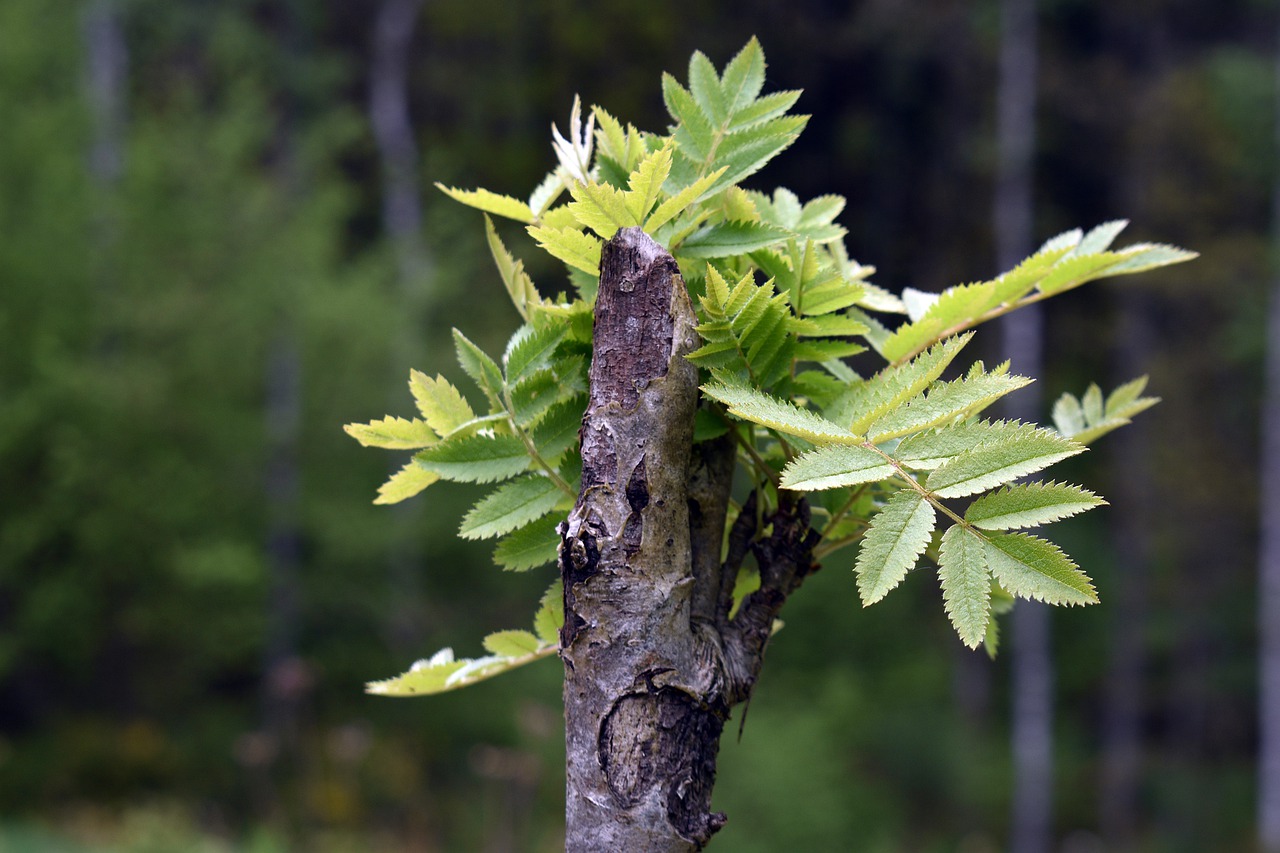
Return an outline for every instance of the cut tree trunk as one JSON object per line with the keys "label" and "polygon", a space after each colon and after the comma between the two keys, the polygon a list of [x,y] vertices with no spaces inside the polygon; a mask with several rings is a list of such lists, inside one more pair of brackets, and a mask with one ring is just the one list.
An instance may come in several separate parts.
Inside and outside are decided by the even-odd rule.
{"label": "cut tree trunk", "polygon": [[[639,228],[627,228],[603,245],[588,404],[582,427],[582,485],[575,507],[560,529],[565,621],[560,640],[565,679],[567,803],[566,851],[689,851],[702,849],[727,818],[709,811],[719,739],[730,708],[747,697],[757,677],[774,618],[786,598],[816,566],[810,553],[816,541],[803,500],[781,506],[759,525],[771,533],[759,539],[754,494],[730,530],[727,558],[719,559],[736,451],[730,437],[693,445],[698,374],[684,356],[698,346],[692,307],[674,259]],[[729,618],[735,576],[749,550],[755,554],[763,582]]]}

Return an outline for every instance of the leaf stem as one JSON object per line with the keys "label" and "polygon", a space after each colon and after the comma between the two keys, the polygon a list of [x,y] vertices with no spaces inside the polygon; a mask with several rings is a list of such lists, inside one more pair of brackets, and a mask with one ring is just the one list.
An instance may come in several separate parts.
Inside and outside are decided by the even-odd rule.
{"label": "leaf stem", "polygon": [[504,382],[503,393],[503,402],[507,412],[508,423],[515,434],[520,438],[532,460],[544,471],[556,486],[568,496],[576,499],[577,493],[541,455],[531,437],[516,421],[509,391]]}
{"label": "leaf stem", "polygon": [[903,481],[936,509],[967,529],[973,529],[971,525],[960,516],[944,505],[934,493],[923,486],[912,476],[908,473],[901,463],[867,440],[862,446],[880,455],[895,470],[895,475]]}
{"label": "leaf stem", "polygon": [[825,538],[826,531],[830,530],[841,520],[847,515],[857,501],[871,484],[863,484],[852,491],[848,500],[834,513],[830,517],[820,538]]}
{"label": "leaf stem", "polygon": [[1015,302],[999,306],[989,310],[979,317],[965,321],[943,331],[928,341],[921,344],[890,364],[890,366],[898,366],[911,360],[937,342],[1004,315],[1017,309],[1031,305],[1057,294],[1037,293],[1024,297]]}
{"label": "leaf stem", "polygon": [[740,430],[735,428],[733,432],[735,440],[751,459],[755,467],[763,478],[767,479],[776,491],[780,483],[780,477],[759,454],[754,445],[754,440],[747,440],[742,437]]}
{"label": "leaf stem", "polygon": [[866,531],[870,526],[868,522],[863,522],[861,530],[854,534],[836,539],[832,540],[828,540],[817,545],[813,550],[814,559],[820,559],[831,553],[856,542],[863,538]]}

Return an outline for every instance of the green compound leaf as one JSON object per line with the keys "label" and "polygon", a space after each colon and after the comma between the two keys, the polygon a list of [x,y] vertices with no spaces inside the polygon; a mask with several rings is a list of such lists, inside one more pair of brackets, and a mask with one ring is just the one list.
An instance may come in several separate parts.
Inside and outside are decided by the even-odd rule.
{"label": "green compound leaf", "polygon": [[523,572],[556,561],[561,537],[556,529],[563,518],[563,513],[552,513],[510,533],[500,540],[494,552],[494,561],[506,571]]}
{"label": "green compound leaf", "polygon": [[646,233],[653,234],[661,227],[701,199],[723,174],[726,169],[719,169],[697,180],[661,203],[646,220],[643,227]]}
{"label": "green compound leaf", "polygon": [[528,226],[528,232],[543,249],[570,267],[580,270],[591,276],[598,276],[602,241],[573,227],[556,228],[537,226]]}
{"label": "green compound leaf", "polygon": [[786,237],[787,231],[756,222],[722,222],[702,227],[693,233],[672,251],[681,258],[704,259],[723,258],[746,254],[771,245]]}
{"label": "green compound leaf", "polygon": [[743,130],[779,117],[787,113],[797,102],[802,94],[802,90],[784,90],[759,97],[755,102],[735,113],[730,123],[730,130]]}
{"label": "green compound leaf", "polygon": [[766,64],[763,51],[757,39],[753,36],[725,67],[721,82],[722,92],[728,103],[728,111],[730,115],[736,115],[756,101],[764,84]]}
{"label": "green compound leaf", "polygon": [[794,345],[793,358],[800,362],[812,362],[823,363],[853,355],[866,351],[866,346],[850,341],[830,340],[807,340]]}
{"label": "green compound leaf", "polygon": [[416,495],[430,485],[441,479],[439,475],[423,468],[414,461],[410,461],[401,469],[390,477],[378,490],[378,495],[373,503],[379,505],[393,505]]}
{"label": "green compound leaf", "polygon": [[714,146],[716,134],[710,117],[700,109],[693,95],[686,89],[670,74],[664,73],[662,77],[662,86],[664,101],[669,114],[679,123],[674,137],[682,152],[687,156],[700,161],[708,157]]}
{"label": "green compound leaf", "polygon": [[715,150],[711,167],[727,167],[727,171],[712,187],[713,191],[738,183],[758,171],[770,160],[794,143],[808,122],[808,116],[790,116],[784,115],[764,121],[754,122],[750,127],[727,132]]}
{"label": "green compound leaf", "polygon": [[844,208],[846,200],[839,196],[829,195],[818,197],[803,205],[792,191],[785,188],[776,188],[772,198],[760,192],[752,192],[748,195],[760,216],[765,222],[781,227],[791,234],[803,240],[811,240],[817,244],[825,244],[844,236],[847,231],[833,221]]}
{"label": "green compound leaf", "polygon": [[1049,541],[1024,533],[993,533],[988,535],[986,554],[990,570],[1002,587],[1015,596],[1042,601],[1051,604],[1085,605],[1097,603],[1098,598],[1091,581],[1061,549]]}
{"label": "green compound leaf", "polygon": [[416,454],[414,460],[425,469],[451,481],[485,483],[511,478],[527,470],[531,460],[524,445],[519,439],[509,435],[491,436],[477,434],[443,441]]}
{"label": "green compound leaf", "polygon": [[1167,244],[1136,244],[1121,251],[1122,259],[1106,271],[1108,276],[1133,274],[1168,265],[1185,262],[1199,257],[1198,253]]}
{"label": "green compound leaf", "polygon": [[1085,447],[1054,432],[1028,424],[1016,426],[1012,432],[953,458],[932,471],[924,485],[942,498],[960,497],[978,493],[1040,470],[1064,459],[1084,451]]}
{"label": "green compound leaf", "polygon": [[581,396],[574,396],[549,408],[533,429],[533,441],[543,459],[550,464],[554,463],[577,443],[579,430],[586,407],[586,398]]}
{"label": "green compound leaf", "polygon": [[395,678],[367,683],[366,691],[372,694],[397,697],[435,694],[461,688],[554,654],[558,651],[560,627],[563,623],[563,604],[561,587],[558,580],[543,596],[533,622],[534,632],[519,630],[501,631],[488,635],[483,642],[489,656],[473,659],[456,659],[451,648],[442,649],[430,658],[418,661],[404,674]]}
{"label": "green compound leaf", "polygon": [[901,365],[887,368],[866,381],[854,386],[837,401],[830,414],[837,422],[850,424],[849,429],[858,434],[863,434],[872,423],[921,393],[941,374],[972,337],[972,332],[942,342],[911,361]]}
{"label": "green compound leaf", "polygon": [[567,325],[558,324],[536,328],[525,326],[512,339],[508,350],[504,358],[506,384],[513,386],[534,373],[550,366],[552,357],[556,349],[564,339],[568,331]]}
{"label": "green compound leaf", "polygon": [[343,429],[363,446],[390,449],[418,449],[432,445],[437,442],[436,434],[426,422],[417,419],[409,420],[397,417],[389,417],[364,424],[345,424]]}
{"label": "green compound leaf", "polygon": [[1052,415],[1056,429],[1063,435],[1083,444],[1087,444],[1108,433],[1131,422],[1132,417],[1158,403],[1161,398],[1140,396],[1146,385],[1147,377],[1143,376],[1119,386],[1103,402],[1101,389],[1095,384],[1091,385],[1080,399],[1070,394],[1063,394],[1054,405]]}
{"label": "green compound leaf", "polygon": [[531,223],[534,219],[533,212],[528,204],[519,200],[483,189],[469,191],[449,187],[437,182],[435,186],[453,199],[471,207],[493,214],[525,223]]}
{"label": "green compound leaf", "polygon": [[568,205],[569,210],[580,224],[594,231],[603,239],[609,240],[618,229],[638,224],[627,205],[623,192],[607,184],[597,183],[581,184],[574,181],[569,188],[574,201]]}
{"label": "green compound leaf", "polygon": [[[366,692],[377,695],[400,697],[435,694],[462,688],[540,659],[554,655],[559,647],[549,643],[542,643],[532,650],[515,655],[495,654],[480,658],[456,660],[450,648],[442,649],[430,658],[418,661],[409,671],[398,677],[382,681],[371,682],[366,685]],[[502,637],[496,641],[504,650],[519,651],[508,638]],[[501,632],[524,635],[529,632]]]}
{"label": "green compound leaf", "polygon": [[991,584],[986,555],[986,544],[979,535],[958,524],[950,527],[942,537],[939,554],[939,574],[946,612],[963,643],[973,650],[986,639],[991,618],[990,593]]}
{"label": "green compound leaf", "polygon": [[512,414],[517,424],[524,427],[537,423],[555,403],[563,398],[564,388],[556,374],[551,370],[543,370],[524,380],[511,389]]}
{"label": "green compound leaf", "polygon": [[418,370],[411,370],[409,384],[410,390],[416,402],[419,411],[433,430],[442,437],[447,435],[476,417],[471,407],[456,388],[440,375],[433,379]]}
{"label": "green compound leaf", "polygon": [[669,174],[672,161],[672,144],[668,144],[647,154],[628,178],[628,191],[623,194],[625,205],[634,224],[643,222],[661,194],[662,187]]}
{"label": "green compound leaf", "polygon": [[788,335],[788,320],[792,318],[784,294],[775,294],[772,283],[756,285],[750,271],[731,287],[714,267],[708,266],[705,295],[701,299],[704,314],[708,319],[696,328],[706,344],[686,357],[703,367],[727,368],[737,375],[751,377],[753,385],[767,386],[786,373],[790,365],[789,355],[793,347]]}
{"label": "green compound leaf", "polygon": [[1060,293],[1079,286],[1089,281],[1111,274],[1110,269],[1116,266],[1122,257],[1116,252],[1103,252],[1098,254],[1080,255],[1069,255],[1060,261],[1038,282],[1037,289],[1043,294],[1049,295]]}
{"label": "green compound leaf", "polygon": [[833,445],[818,448],[792,460],[782,472],[781,486],[788,489],[805,491],[822,490],[879,481],[892,476],[895,469],[887,462],[882,454],[870,449],[854,445]]}
{"label": "green compound leaf", "polygon": [[448,685],[450,677],[467,665],[468,661],[454,659],[452,648],[445,648],[434,654],[431,658],[417,661],[405,674],[398,677],[382,681],[371,682],[366,685],[366,692],[377,695],[400,696],[423,695],[442,692],[453,688]]}
{"label": "green compound leaf", "polygon": [[1114,220],[1097,225],[1081,238],[1072,251],[1072,255],[1084,255],[1102,252],[1108,249],[1114,241],[1115,237],[1129,224],[1128,220]]}
{"label": "green compound leaf", "polygon": [[799,408],[791,403],[746,386],[711,383],[702,387],[703,392],[708,396],[725,404],[729,411],[736,416],[791,435],[795,435],[818,444],[858,444],[860,439],[814,412]]}
{"label": "green compound leaf", "polygon": [[1033,527],[1076,515],[1106,502],[1093,493],[1078,486],[1054,483],[1028,483],[1013,485],[980,497],[971,504],[965,513],[965,520],[981,529],[998,530]]}
{"label": "green compound leaf", "polygon": [[947,289],[932,303],[919,319],[898,328],[883,345],[882,353],[889,361],[898,361],[934,343],[949,334],[972,325],[982,314],[997,304],[998,297],[993,281],[981,284],[963,285]]}
{"label": "green compound leaf", "polygon": [[934,431],[921,433],[904,438],[893,453],[894,457],[905,466],[917,470],[933,470],[950,460],[979,446],[1005,439],[1015,434],[1020,425],[1006,422],[980,422],[961,424]]}
{"label": "green compound leaf", "polygon": [[[805,287],[803,296],[802,313],[807,317],[820,317],[857,304],[866,297],[867,289],[865,283],[837,277]],[[870,329],[865,323],[859,323],[863,328],[855,334],[864,334]]]}
{"label": "green compound leaf", "polygon": [[550,513],[564,496],[559,487],[547,477],[535,474],[525,476],[505,484],[478,502],[466,515],[459,531],[461,537],[467,539],[491,538],[508,533]]}
{"label": "green compound leaf", "polygon": [[486,215],[485,220],[487,241],[503,282],[514,305],[522,318],[527,321],[530,316],[530,308],[542,305],[542,300],[531,278],[524,270],[523,261],[517,261],[506,248],[499,238],[491,218]]}
{"label": "green compound leaf", "polygon": [[517,658],[536,653],[542,645],[541,639],[532,632],[523,630],[505,630],[490,634],[483,640],[483,646],[489,653],[500,657]]}
{"label": "green compound leaf", "polygon": [[764,57],[754,40],[727,66],[723,77],[718,78],[710,61],[695,56],[690,68],[690,89],[685,89],[670,74],[664,74],[662,83],[664,100],[670,114],[679,123],[673,136],[678,148],[671,176],[675,186],[686,186],[699,176],[718,169],[727,169],[709,190],[713,193],[739,183],[792,143],[806,124],[808,117],[784,115],[799,93],[780,93],[758,98],[763,79]]}
{"label": "green compound leaf", "polygon": [[719,76],[709,59],[700,51],[696,51],[692,56],[689,67],[689,89],[700,110],[712,121],[718,124],[724,122],[730,110],[720,83]]}
{"label": "green compound leaf", "polygon": [[916,491],[905,489],[896,493],[873,519],[863,541],[855,566],[860,594],[864,607],[877,602],[901,582],[928,545],[935,519],[933,507]]}
{"label": "green compound leaf", "polygon": [[876,443],[943,425],[977,414],[1005,395],[1032,383],[1030,378],[998,373],[982,373],[951,382],[934,384],[921,396],[879,418],[868,429],[868,437]]}
{"label": "green compound leaf", "polygon": [[534,631],[543,644],[558,647],[559,643],[559,632],[564,622],[563,591],[561,582],[558,578],[542,597],[539,608],[534,618]]}
{"label": "green compound leaf", "polygon": [[593,106],[592,111],[596,119],[599,130],[597,137],[600,155],[616,164],[620,173],[624,175],[630,173],[637,165],[646,151],[643,139],[638,129],[629,124],[624,130],[621,122],[599,106]]}
{"label": "green compound leaf", "polygon": [[502,373],[496,362],[455,328],[453,334],[458,361],[463,370],[471,377],[486,395],[495,408],[501,408],[503,381]]}

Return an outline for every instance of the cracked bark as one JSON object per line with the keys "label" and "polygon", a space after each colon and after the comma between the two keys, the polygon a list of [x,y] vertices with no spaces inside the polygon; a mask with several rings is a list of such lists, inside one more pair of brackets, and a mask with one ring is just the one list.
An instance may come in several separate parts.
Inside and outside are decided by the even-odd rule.
{"label": "cracked bark", "polygon": [[[575,507],[560,530],[566,619],[560,639],[565,681],[567,804],[566,851],[689,851],[702,849],[727,818],[709,811],[719,739],[731,706],[747,698],[757,678],[774,618],[789,594],[816,568],[811,553],[816,540],[804,502],[785,503],[757,525],[754,494],[730,532],[728,554],[720,560],[735,452],[729,439],[692,444],[698,380],[696,369],[683,358],[698,345],[691,305],[674,259],[639,228],[622,229],[603,246],[588,407],[582,426],[583,483]],[[749,551],[761,567],[762,586],[729,618],[733,579]]]}

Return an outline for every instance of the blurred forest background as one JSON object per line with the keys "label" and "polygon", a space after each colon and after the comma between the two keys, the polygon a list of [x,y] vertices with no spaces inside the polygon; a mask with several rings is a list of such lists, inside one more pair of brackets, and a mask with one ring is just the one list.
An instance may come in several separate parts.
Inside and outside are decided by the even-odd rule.
{"label": "blurred forest background", "polygon": [[[1096,580],[1103,605],[1052,614],[1053,761],[1047,850],[1244,851],[1256,845],[1258,463],[1272,213],[1277,9],[1259,0],[1040,0],[1031,39],[1015,37],[1005,0],[499,2],[408,0],[5,0],[0,5],[0,782],[0,850],[552,851],[561,843],[563,760],[558,665],[548,661],[463,692],[418,701],[369,698],[361,687],[446,644],[474,655],[485,632],[526,625],[551,574],[503,575],[483,544],[458,541],[455,527],[476,493],[441,485],[399,509],[371,506],[376,487],[401,460],[356,446],[340,425],[412,410],[405,383],[411,366],[455,378],[449,326],[496,350],[517,323],[484,245],[481,216],[438,194],[431,182],[525,195],[553,164],[549,124],[565,126],[574,93],[647,130],[667,127],[658,80],[700,48],[721,66],[755,33],[769,56],[769,88],[803,88],[810,129],[754,183],[847,196],[848,247],[884,287],[932,290],[998,273],[993,208],[1002,163],[998,104],[1011,80],[1032,84],[1031,240],[1124,216],[1132,238],[1173,242],[1204,254],[1185,267],[1090,286],[1052,301],[1044,319],[1043,399],[1148,373],[1162,404],[1056,474],[1097,488],[1113,505],[1059,526],[1055,536]],[[789,604],[740,739],[733,723],[723,746],[717,806],[730,814],[716,845],[730,851],[992,851],[1008,849],[1014,791],[1028,791],[1010,755],[1016,642],[993,663],[956,641],[925,571],[877,607],[862,611],[845,551]],[[516,232],[509,242],[549,293],[563,286]],[[1035,45],[1024,73],[1001,76],[1001,52]],[[1000,335],[979,334],[993,359]]]}

